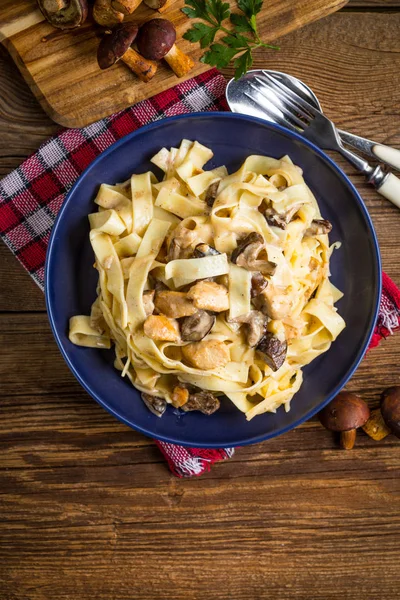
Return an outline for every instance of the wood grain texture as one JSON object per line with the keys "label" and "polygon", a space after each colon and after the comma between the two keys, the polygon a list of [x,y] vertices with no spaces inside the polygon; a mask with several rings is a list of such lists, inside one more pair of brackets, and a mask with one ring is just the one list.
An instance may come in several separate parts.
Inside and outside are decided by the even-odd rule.
{"label": "wood grain texture", "polygon": [[[140,82],[121,62],[106,71],[101,71],[97,65],[96,52],[99,41],[97,32],[90,19],[79,29],[72,31],[57,31],[42,18],[35,0],[22,0],[16,8],[14,0],[3,0],[0,10],[0,41],[6,46],[28,84],[44,109],[56,122],[69,127],[83,126],[171,87],[183,80],[206,71],[210,68],[198,61],[202,53],[197,45],[181,39],[183,34],[190,26],[190,21],[181,11],[183,0],[178,0],[164,15],[173,22],[176,28],[180,47],[196,61],[195,67],[187,77],[179,80],[162,60],[155,76],[149,83]],[[347,0],[271,0],[258,16],[260,35],[267,40],[272,40],[329,14],[345,5]],[[142,4],[131,17],[141,22],[159,14]],[[231,0],[232,7],[237,5]]]}
{"label": "wood grain texture", "polygon": [[[359,432],[355,449],[350,452],[338,450],[333,436],[313,420],[278,438],[256,446],[238,449],[233,459],[213,466],[211,472],[198,479],[178,480],[170,474],[154,443],[116,421],[84,392],[63,362],[50,331],[39,290],[4,247],[0,251],[0,523],[0,600],[268,600],[397,600],[400,590],[398,578],[400,518],[400,441],[391,436],[378,443]],[[301,77],[314,88],[328,114],[342,127],[400,147],[400,110],[396,88],[391,84],[398,75],[400,14],[345,12],[332,16],[281,40],[283,50],[273,58],[260,52],[255,67],[275,67]],[[36,105],[11,62],[0,51],[0,173],[4,174],[45,138],[50,121]],[[384,268],[400,285],[400,212],[370,189],[350,167],[335,156],[363,195],[379,236]],[[399,353],[400,335],[395,335],[368,354],[347,388],[360,393],[375,408],[382,388],[400,383]]]}

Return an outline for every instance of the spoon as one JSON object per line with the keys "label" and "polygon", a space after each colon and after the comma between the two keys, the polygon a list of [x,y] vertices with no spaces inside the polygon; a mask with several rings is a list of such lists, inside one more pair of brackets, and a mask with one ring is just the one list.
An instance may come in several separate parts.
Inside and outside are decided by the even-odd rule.
{"label": "spoon", "polygon": [[[276,122],[273,113],[263,109],[261,105],[253,99],[254,95],[254,86],[258,85],[255,78],[263,74],[263,70],[253,70],[248,72],[238,80],[231,79],[228,84],[226,90],[226,96],[228,104],[232,112],[240,113],[258,117],[272,122]],[[390,147],[356,135],[337,129],[342,141],[365,154],[400,171],[400,151]],[[316,108],[322,112],[322,108],[318,99],[314,93],[309,87],[296,77],[279,72],[270,70],[264,70],[264,72],[269,73],[302,97]]]}

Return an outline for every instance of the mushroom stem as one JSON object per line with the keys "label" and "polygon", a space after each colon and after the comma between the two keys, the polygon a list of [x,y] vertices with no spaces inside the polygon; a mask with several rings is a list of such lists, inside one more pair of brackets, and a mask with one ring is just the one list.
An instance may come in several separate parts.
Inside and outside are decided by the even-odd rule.
{"label": "mushroom stem", "polygon": [[178,78],[186,75],[194,66],[194,62],[189,56],[184,53],[174,44],[164,58],[167,62]]}
{"label": "mushroom stem", "polygon": [[124,20],[124,14],[120,12],[113,9],[111,5],[111,0],[95,0],[93,8],[93,18],[96,23],[104,27],[112,27],[120,23]]}
{"label": "mushroom stem", "polygon": [[132,14],[138,7],[141,4],[142,0],[112,0],[111,5],[113,9],[126,15],[128,14]]}
{"label": "mushroom stem", "polygon": [[129,48],[122,57],[121,60],[140,78],[143,82],[147,82],[151,80],[155,74],[157,70],[157,64],[153,61],[147,60],[132,48]]}
{"label": "mushroom stem", "polygon": [[342,448],[346,450],[350,450],[354,447],[356,439],[356,429],[352,429],[350,430],[341,432],[340,437],[340,444]]}
{"label": "mushroom stem", "polygon": [[163,13],[173,4],[174,0],[166,0],[166,2],[161,6],[157,9],[159,13]]}

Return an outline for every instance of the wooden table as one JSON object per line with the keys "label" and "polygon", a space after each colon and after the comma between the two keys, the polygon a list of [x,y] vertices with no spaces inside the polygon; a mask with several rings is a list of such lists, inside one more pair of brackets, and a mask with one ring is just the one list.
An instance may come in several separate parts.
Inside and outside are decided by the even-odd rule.
{"label": "wooden table", "polygon": [[[182,481],[171,475],[154,443],[114,420],[83,391],[62,360],[48,325],[43,295],[4,246],[0,245],[0,304],[1,472],[0,600],[200,600],[316,599],[393,600],[400,597],[399,563],[400,501],[400,441],[391,435],[379,444],[360,433],[354,451],[339,451],[330,435],[315,419],[275,440],[238,450],[232,460],[214,466],[208,475]],[[282,70],[303,78],[316,91],[328,113],[339,126],[400,148],[400,1],[359,0],[351,2],[345,10],[281,40],[281,53],[258,53],[256,66]],[[5,175],[58,129],[39,108],[5,51],[0,48],[0,176]],[[337,159],[362,193],[377,229],[385,271],[400,284],[399,240],[400,211],[374,193],[348,165]],[[400,383],[399,355],[400,335],[396,335],[368,355],[349,385],[376,407],[382,388]]]}

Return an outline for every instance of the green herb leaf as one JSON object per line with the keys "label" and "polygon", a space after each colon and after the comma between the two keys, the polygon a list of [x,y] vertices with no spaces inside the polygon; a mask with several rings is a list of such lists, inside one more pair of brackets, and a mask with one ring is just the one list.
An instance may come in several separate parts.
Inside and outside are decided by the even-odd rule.
{"label": "green herb leaf", "polygon": [[199,18],[212,23],[214,22],[209,18],[208,8],[205,0],[186,0],[185,6],[182,10],[182,12],[191,18]]}
{"label": "green herb leaf", "polygon": [[231,23],[235,26],[235,30],[238,32],[253,32],[253,29],[249,21],[246,16],[234,13],[230,15],[230,19]]}
{"label": "green herb leaf", "polygon": [[223,37],[221,41],[223,41],[227,46],[238,49],[243,49],[248,48],[248,44],[249,40],[243,36],[239,34],[233,34],[235,35],[230,35]]}
{"label": "green herb leaf", "polygon": [[189,41],[194,42],[200,42],[201,47],[204,48],[208,47],[209,45],[213,43],[215,36],[219,28],[207,25],[203,23],[195,23],[183,36],[183,38]]}
{"label": "green herb leaf", "polygon": [[206,0],[206,5],[209,14],[211,14],[217,21],[220,25],[224,20],[228,18],[230,14],[230,5],[226,2],[222,2],[222,0]]}
{"label": "green herb leaf", "polygon": [[227,66],[237,53],[237,49],[226,46],[225,45],[216,43],[211,46],[210,48],[203,56],[200,60],[202,62],[218,68],[223,68]]}
{"label": "green herb leaf", "polygon": [[250,20],[252,16],[257,15],[261,10],[263,4],[263,0],[237,0],[238,5],[240,9]]}
{"label": "green herb leaf", "polygon": [[235,73],[235,80],[236,80],[243,76],[251,67],[253,63],[253,57],[252,59],[251,49],[249,49],[245,52],[234,61]]}

